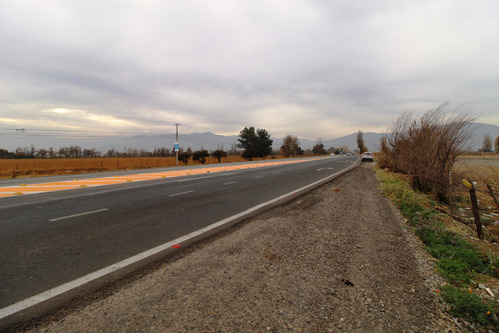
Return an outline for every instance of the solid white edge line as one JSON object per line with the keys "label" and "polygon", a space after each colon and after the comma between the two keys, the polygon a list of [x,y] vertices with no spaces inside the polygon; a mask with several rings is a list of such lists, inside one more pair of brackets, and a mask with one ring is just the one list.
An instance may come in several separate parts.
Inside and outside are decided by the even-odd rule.
{"label": "solid white edge line", "polygon": [[340,173],[345,172],[353,168],[355,164],[332,175],[268,201],[255,206],[233,216],[226,218],[208,226],[151,249],[109,266],[44,292],[1,309],[0,310],[0,319],[2,319],[37,304],[45,301],[97,279],[156,254],[184,241],[188,240],[246,215],[264,207],[270,205],[287,197],[301,191],[334,177]]}
{"label": "solid white edge line", "polygon": [[106,208],[102,209],[91,211],[66,216],[52,219],[49,219],[49,222],[53,222],[57,221],[71,218],[81,216],[87,215],[104,211],[107,211],[108,209],[109,208]]}

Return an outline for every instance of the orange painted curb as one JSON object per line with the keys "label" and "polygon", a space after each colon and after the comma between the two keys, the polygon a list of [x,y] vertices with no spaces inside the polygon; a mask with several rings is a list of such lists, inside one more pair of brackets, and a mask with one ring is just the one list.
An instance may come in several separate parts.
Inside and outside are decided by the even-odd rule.
{"label": "orange painted curb", "polygon": [[201,174],[221,172],[254,168],[311,161],[313,159],[305,159],[296,161],[276,161],[272,162],[225,166],[200,168],[183,170],[177,170],[139,174],[135,175],[121,176],[103,177],[87,179],[74,179],[70,181],[53,182],[34,184],[25,184],[14,186],[10,186],[0,187],[0,198],[19,195],[65,190],[108,185],[139,181],[150,180]]}

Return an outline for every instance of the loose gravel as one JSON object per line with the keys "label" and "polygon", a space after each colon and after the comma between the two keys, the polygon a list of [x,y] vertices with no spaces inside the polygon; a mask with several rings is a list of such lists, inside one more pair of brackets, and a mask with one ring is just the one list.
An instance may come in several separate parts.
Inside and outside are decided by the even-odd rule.
{"label": "loose gravel", "polygon": [[318,332],[457,332],[455,324],[443,314],[443,307],[434,291],[442,281],[433,273],[434,263],[424,252],[421,245],[407,229],[403,219],[389,201],[380,194],[371,162],[361,166],[333,181],[289,203],[266,212],[227,231],[179,252],[176,256],[167,259],[154,270],[126,282],[117,283],[93,301],[77,302],[31,327],[27,332]]}

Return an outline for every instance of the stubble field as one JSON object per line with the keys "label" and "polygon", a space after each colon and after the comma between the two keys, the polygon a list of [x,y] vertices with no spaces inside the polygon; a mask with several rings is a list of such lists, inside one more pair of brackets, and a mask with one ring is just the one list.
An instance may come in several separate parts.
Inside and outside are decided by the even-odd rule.
{"label": "stubble field", "polygon": [[492,188],[498,201],[499,179],[499,162],[498,155],[488,157],[465,157],[459,158],[453,170],[453,180],[456,186],[454,188],[455,204],[458,209],[456,215],[469,227],[474,228],[473,216],[471,208],[470,198],[468,189],[462,185],[462,178],[476,183],[478,203],[480,208],[481,220],[488,238],[498,245],[499,239],[498,208],[491,194],[488,189],[488,184]]}
{"label": "stubble field", "polygon": [[[116,157],[108,158],[104,157],[102,158],[75,158],[53,159],[0,159],[0,179],[57,175],[64,175],[121,170],[142,169],[176,166],[176,157]],[[242,162],[247,161],[239,156],[229,156],[221,159],[222,163]],[[218,163],[217,158],[209,157],[205,164],[213,164]],[[201,163],[190,160],[187,165],[198,165]],[[186,166],[183,162],[179,161],[179,166]]]}

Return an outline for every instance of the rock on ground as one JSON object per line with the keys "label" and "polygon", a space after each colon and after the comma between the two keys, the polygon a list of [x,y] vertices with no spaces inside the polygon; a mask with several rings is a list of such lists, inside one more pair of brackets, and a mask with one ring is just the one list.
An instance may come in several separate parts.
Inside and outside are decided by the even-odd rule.
{"label": "rock on ground", "polygon": [[181,251],[175,258],[168,258],[157,269],[125,283],[118,283],[93,301],[76,304],[40,322],[29,331],[44,332],[286,332],[454,332],[453,324],[442,314],[442,306],[432,288],[433,278],[432,263],[424,254],[419,243],[406,229],[403,220],[396,210],[378,191],[378,184],[371,164],[362,164],[359,168],[287,204],[264,213],[221,234]]}

